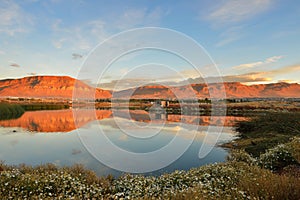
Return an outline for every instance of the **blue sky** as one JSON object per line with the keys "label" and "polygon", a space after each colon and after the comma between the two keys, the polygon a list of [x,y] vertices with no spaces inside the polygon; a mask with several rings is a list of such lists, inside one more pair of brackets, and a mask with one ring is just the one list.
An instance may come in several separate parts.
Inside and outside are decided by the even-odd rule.
{"label": "blue sky", "polygon": [[[10,0],[1,0],[0,5],[0,78],[15,78],[33,75],[65,75],[76,77],[84,61],[95,46],[110,36],[133,28],[154,27],[168,28],[182,33],[192,38],[204,48],[215,62],[225,81],[240,81],[248,84],[279,81],[300,82],[300,1],[296,0],[217,0],[213,1],[207,0],[174,1],[168,0],[163,1],[153,0],[106,1],[76,0],[26,0],[22,1]],[[138,56],[131,56],[130,62],[116,62],[100,82],[110,83],[120,79],[121,75],[130,71],[130,67],[137,64],[142,65],[152,61],[166,63],[172,66],[177,73],[183,73],[186,78],[195,78],[195,72],[184,62],[157,52],[141,51]],[[162,72],[158,78],[162,80],[165,73],[167,81],[178,81],[178,77]],[[147,79],[147,75],[139,72],[125,78],[130,81],[138,76],[141,79]],[[147,69],[152,67],[146,64]]]}

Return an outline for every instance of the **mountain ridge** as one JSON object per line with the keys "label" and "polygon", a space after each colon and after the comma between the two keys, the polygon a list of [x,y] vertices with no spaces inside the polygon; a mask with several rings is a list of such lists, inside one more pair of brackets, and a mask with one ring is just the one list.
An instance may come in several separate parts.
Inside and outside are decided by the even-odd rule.
{"label": "mountain ridge", "polygon": [[72,98],[75,86],[77,87],[76,92],[76,97],[81,98],[94,96],[97,98],[111,98],[111,92],[90,86],[82,81],[80,81],[68,76],[32,76],[16,79],[8,79],[0,80],[0,96],[17,97],[54,98]]}
{"label": "mountain ridge", "polygon": [[[161,98],[177,98],[182,99],[195,97],[198,98],[209,98],[210,96],[216,98],[224,98],[220,91],[223,86],[221,83],[211,83],[209,86],[203,83],[179,86],[172,86],[168,87],[159,85],[153,85],[143,86],[136,88],[132,88],[114,92],[112,91],[93,87],[81,81],[68,76],[32,76],[16,79],[6,79],[0,80],[0,97],[16,97],[39,98],[72,98],[75,86],[76,86],[76,97],[80,98],[93,97],[103,99],[114,97],[115,98],[150,99]],[[300,97],[300,85],[297,83],[286,83],[284,82],[252,85],[245,85],[239,82],[224,82],[224,88],[226,92],[226,98],[268,98],[277,97],[296,98]]]}

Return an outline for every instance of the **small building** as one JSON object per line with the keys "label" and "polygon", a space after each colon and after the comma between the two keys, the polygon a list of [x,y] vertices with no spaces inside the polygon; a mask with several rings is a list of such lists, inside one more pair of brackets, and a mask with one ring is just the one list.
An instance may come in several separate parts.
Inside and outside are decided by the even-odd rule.
{"label": "small building", "polygon": [[160,103],[161,107],[165,108],[169,106],[169,101],[163,100],[161,100]]}

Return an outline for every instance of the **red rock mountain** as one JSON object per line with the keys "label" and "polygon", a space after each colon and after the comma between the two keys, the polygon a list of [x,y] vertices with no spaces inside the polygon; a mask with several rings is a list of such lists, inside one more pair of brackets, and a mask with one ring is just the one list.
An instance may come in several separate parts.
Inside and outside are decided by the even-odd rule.
{"label": "red rock mountain", "polygon": [[296,97],[300,98],[300,85],[296,83],[291,84],[287,83],[273,83],[269,84],[249,85],[244,85],[240,83],[236,82],[228,82],[223,85],[218,83],[208,85],[204,84],[192,84],[188,86],[169,87],[161,86],[146,86],[140,87],[136,89],[130,89],[117,92],[113,93],[113,96],[119,98],[128,98],[130,95],[132,99],[159,98],[191,98],[195,97],[200,98],[207,98],[212,97],[219,98],[223,98],[220,92],[224,86],[226,93],[226,98],[248,98],[287,97],[295,98]]}
{"label": "red rock mountain", "polygon": [[[19,79],[12,79],[0,80],[0,97],[39,97],[37,98],[46,97],[67,98],[71,99],[76,84],[76,93],[78,98],[92,97],[101,98],[112,98],[112,91],[104,90],[98,88],[96,89],[83,82],[67,76],[33,76]],[[211,84],[208,86],[205,84],[192,84],[192,85],[173,87],[168,87],[156,85],[154,86],[146,86],[114,92],[113,95],[116,98],[132,98],[136,99],[151,98],[194,98],[192,97],[202,98],[217,97],[223,97],[220,93],[223,84]],[[227,98],[266,97],[296,97],[300,98],[300,85],[296,83],[291,84],[287,83],[277,83],[253,85],[245,85],[235,82],[224,83]]]}
{"label": "red rock mountain", "polygon": [[66,98],[71,99],[73,94],[74,88],[76,85],[76,96],[79,98],[95,95],[96,98],[111,98],[111,92],[106,90],[99,89],[95,89],[81,81],[79,81],[73,78],[65,76],[33,76],[31,77],[27,77],[19,79],[12,79],[0,80],[0,96],[5,97],[21,97],[52,98],[50,97],[59,98]]}

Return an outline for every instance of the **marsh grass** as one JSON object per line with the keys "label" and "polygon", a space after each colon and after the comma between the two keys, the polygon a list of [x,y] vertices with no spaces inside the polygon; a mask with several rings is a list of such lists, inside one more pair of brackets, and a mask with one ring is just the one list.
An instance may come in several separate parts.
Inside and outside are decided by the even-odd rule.
{"label": "marsh grass", "polygon": [[268,112],[270,113],[265,113],[265,115],[260,115],[256,117],[253,117],[251,120],[247,121],[242,121],[237,124],[236,131],[242,133],[242,135],[241,136],[246,138],[249,137],[258,137],[262,134],[286,134],[294,136],[300,134],[300,113],[274,113]]}
{"label": "marsh grass", "polygon": [[294,136],[300,136],[300,113],[273,113],[269,112],[262,115],[256,116],[247,121],[243,121],[237,122],[235,130],[239,133],[240,139],[235,140],[236,148],[244,149],[254,157],[258,157],[268,149],[272,148],[280,144],[286,143],[290,141]]}
{"label": "marsh grass", "polygon": [[45,110],[56,110],[65,109],[69,108],[69,105],[65,104],[36,104],[38,103],[34,104],[35,103],[31,104],[27,104],[21,105],[24,110],[28,111]]}
{"label": "marsh grass", "polygon": [[13,119],[18,118],[23,115],[23,113],[26,111],[21,107],[23,106],[13,104],[1,103],[0,104],[0,120]]}

